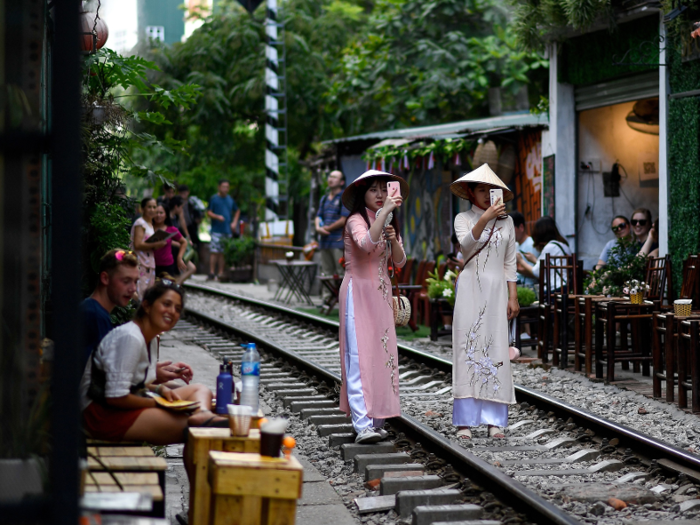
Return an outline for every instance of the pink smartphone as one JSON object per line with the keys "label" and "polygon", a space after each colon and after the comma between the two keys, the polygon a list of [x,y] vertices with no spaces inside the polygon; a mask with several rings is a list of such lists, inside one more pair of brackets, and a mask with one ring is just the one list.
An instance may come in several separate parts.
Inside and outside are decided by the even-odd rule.
{"label": "pink smartphone", "polygon": [[398,195],[399,196],[401,195],[400,188],[400,183],[397,181],[390,181],[388,182],[387,183],[387,191],[389,196],[393,197]]}

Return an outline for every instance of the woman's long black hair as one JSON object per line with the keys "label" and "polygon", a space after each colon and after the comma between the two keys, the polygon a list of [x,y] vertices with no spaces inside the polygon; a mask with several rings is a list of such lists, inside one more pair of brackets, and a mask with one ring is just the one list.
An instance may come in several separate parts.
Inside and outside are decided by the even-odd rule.
{"label": "woman's long black hair", "polygon": [[534,247],[541,251],[548,242],[553,241],[557,241],[569,245],[565,238],[561,235],[554,220],[551,216],[543,216],[536,221],[533,227],[532,234]]}
{"label": "woman's long black hair", "polygon": [[[356,196],[354,204],[349,216],[356,214],[360,214],[363,218],[368,228],[370,228],[370,222],[367,214],[365,202],[365,194],[375,181],[383,182],[385,183],[393,179],[385,177],[374,177],[358,184],[358,188],[356,192]],[[394,227],[397,237],[400,237],[400,232],[397,214],[398,210],[394,210],[392,219],[390,224]]]}

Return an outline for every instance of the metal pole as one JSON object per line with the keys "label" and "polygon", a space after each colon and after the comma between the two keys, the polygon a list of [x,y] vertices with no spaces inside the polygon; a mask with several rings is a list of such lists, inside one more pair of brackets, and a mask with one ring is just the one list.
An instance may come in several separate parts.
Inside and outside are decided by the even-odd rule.
{"label": "metal pole", "polygon": [[265,106],[267,115],[265,128],[266,142],[265,162],[266,166],[266,177],[265,181],[266,199],[265,221],[276,221],[289,215],[287,197],[287,118],[286,95],[286,57],[283,25],[279,20],[277,0],[268,0],[267,9],[266,32],[267,37],[265,78],[266,86]]}
{"label": "metal pole", "polygon": [[80,130],[80,82],[79,9],[81,5],[80,0],[56,0],[53,9],[54,28],[52,61],[51,118],[52,204],[52,261],[51,290],[52,320],[50,334],[55,344],[55,360],[52,381],[52,424],[53,442],[50,474],[52,487],[52,523],[75,525],[79,518],[78,510],[80,422],[79,387],[81,374],[80,357],[82,352],[80,319],[78,310],[81,293],[81,231],[82,197]]}

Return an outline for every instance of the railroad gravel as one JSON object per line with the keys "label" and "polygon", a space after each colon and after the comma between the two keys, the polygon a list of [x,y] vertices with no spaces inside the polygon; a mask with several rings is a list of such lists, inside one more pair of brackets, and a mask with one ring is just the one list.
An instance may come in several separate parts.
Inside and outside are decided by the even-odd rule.
{"label": "railroad gravel", "polygon": [[[508,474],[585,522],[617,525],[631,521],[692,519],[698,516],[696,509],[680,514],[676,509],[678,503],[698,496],[698,487],[677,478],[666,478],[659,472],[653,473],[649,482],[640,481],[635,485],[649,489],[660,489],[659,501],[615,510],[609,504],[574,501],[566,496],[565,485],[614,483],[626,473],[644,471],[642,465],[626,465],[619,471],[561,477],[520,475],[522,470],[556,470],[587,467],[607,459],[621,459],[619,452],[607,452],[594,460],[571,464],[522,465],[517,469],[501,466],[500,462],[528,458],[561,458],[583,448],[600,448],[599,444],[579,441],[569,449],[557,449],[545,452],[535,451],[478,451],[479,446],[495,447],[494,440],[487,439],[485,427],[473,430],[474,440],[458,442],[485,460],[502,468]],[[521,364],[513,366],[515,382],[529,388],[563,399],[568,403],[695,453],[700,450],[700,419],[663,402],[652,400],[634,392],[599,383],[592,383],[582,376],[553,368],[549,370]],[[274,395],[263,391],[265,400],[290,419],[289,432],[296,436],[299,449],[330,481],[354,516],[362,523],[397,523],[397,516],[392,512],[360,517],[353,503],[354,497],[377,495],[364,487],[363,479],[352,471],[352,464],[344,464],[336,450],[329,449],[327,439],[318,437],[313,426],[284,410]],[[513,426],[522,421],[533,421],[507,433],[507,439],[498,441],[498,445],[544,444],[557,437],[581,438],[581,430],[530,407],[515,406],[510,410],[509,425]],[[402,410],[457,443],[456,430],[451,424],[452,398],[444,396],[427,400],[416,398],[402,398]],[[237,310],[224,301],[213,307],[211,300],[190,293],[188,306],[223,319],[231,316]],[[451,359],[451,348],[445,344],[421,344],[414,341],[405,344]],[[522,439],[535,430],[557,428],[557,432],[529,442]]]}

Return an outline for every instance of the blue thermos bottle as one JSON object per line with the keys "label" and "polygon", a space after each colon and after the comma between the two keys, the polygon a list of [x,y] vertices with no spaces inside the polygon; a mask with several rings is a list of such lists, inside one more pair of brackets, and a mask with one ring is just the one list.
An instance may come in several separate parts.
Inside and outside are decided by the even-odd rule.
{"label": "blue thermos bottle", "polygon": [[233,377],[228,371],[226,366],[222,364],[220,367],[220,372],[217,377],[216,405],[215,412],[218,414],[227,414],[228,410],[227,405],[232,403],[232,389]]}

